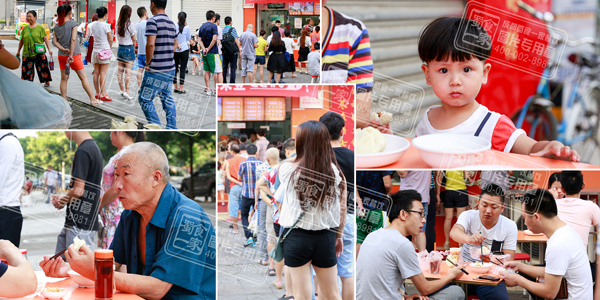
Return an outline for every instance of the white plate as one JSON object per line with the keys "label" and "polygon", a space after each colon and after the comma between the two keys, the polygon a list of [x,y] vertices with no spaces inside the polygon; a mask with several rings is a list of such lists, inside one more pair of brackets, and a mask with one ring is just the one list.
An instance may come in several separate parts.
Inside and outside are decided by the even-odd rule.
{"label": "white plate", "polygon": [[81,287],[86,288],[91,288],[95,287],[95,282],[92,280],[86,278],[76,272],[72,270],[71,269],[68,273],[72,280],[76,283]]}
{"label": "white plate", "polygon": [[452,134],[431,134],[418,137],[412,140],[412,145],[418,149],[421,156],[426,163],[433,168],[446,169],[450,169],[468,165],[475,165],[481,162],[483,158],[482,152],[491,149],[491,144],[488,140],[478,137],[468,135]]}
{"label": "white plate", "polygon": [[381,152],[377,153],[361,154],[356,154],[356,169],[362,169],[375,168],[391,164],[397,162],[404,154],[406,150],[410,147],[410,143],[407,139],[394,135],[384,134],[384,138],[386,139],[386,145],[385,149]]}

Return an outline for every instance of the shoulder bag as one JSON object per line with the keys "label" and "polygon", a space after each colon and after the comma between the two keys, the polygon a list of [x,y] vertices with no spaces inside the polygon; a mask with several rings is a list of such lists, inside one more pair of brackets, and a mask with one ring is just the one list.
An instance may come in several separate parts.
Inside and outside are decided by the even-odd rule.
{"label": "shoulder bag", "polygon": [[34,52],[38,54],[41,54],[46,53],[46,49],[44,44],[43,43],[41,44],[35,43],[35,41],[32,36],[31,32],[31,28],[27,25],[30,37],[31,37],[34,48],[32,52]]}
{"label": "shoulder bag", "polygon": [[275,260],[276,262],[280,262],[282,261],[284,257],[282,245],[287,236],[293,229],[302,218],[306,212],[309,208],[310,210],[310,204],[306,210],[305,212],[304,210],[290,229],[284,234],[280,235],[276,243],[272,249],[269,253],[269,256]]}

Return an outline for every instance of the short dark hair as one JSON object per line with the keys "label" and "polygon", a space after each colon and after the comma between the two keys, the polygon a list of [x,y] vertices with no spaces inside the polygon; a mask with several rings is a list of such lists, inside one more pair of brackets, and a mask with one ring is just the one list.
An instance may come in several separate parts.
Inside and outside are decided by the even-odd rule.
{"label": "short dark hair", "polygon": [[315,28],[315,32],[319,33],[320,31],[320,27],[318,24]]}
{"label": "short dark hair", "polygon": [[215,22],[220,20],[220,15],[221,14],[215,13],[214,18],[215,16]]}
{"label": "short dark hair", "polygon": [[479,199],[484,195],[487,195],[496,197],[500,197],[501,202],[504,203],[505,195],[505,193],[503,189],[499,186],[493,183],[491,183],[483,187],[482,191],[481,191]]}
{"label": "short dark hair", "polygon": [[266,31],[263,29],[261,29],[260,32],[260,36],[262,36],[266,34]]}
{"label": "short dark hair", "polygon": [[236,154],[240,153],[240,148],[238,144],[232,144],[230,147],[232,152]]}
{"label": "short dark hair", "polygon": [[414,190],[403,190],[390,195],[389,196],[390,200],[391,198],[391,203],[389,211],[389,221],[390,223],[399,216],[400,211],[405,210],[411,210],[413,207],[413,202],[416,201],[421,202],[422,198],[418,192]]}
{"label": "short dark hair", "polygon": [[581,171],[562,171],[560,178],[561,185],[567,196],[568,195],[574,195],[580,193],[583,187],[583,176]]}
{"label": "short dark hair", "polygon": [[276,23],[281,23],[280,20],[276,20],[275,23],[278,24]]}
{"label": "short dark hair", "polygon": [[272,33],[275,32],[279,31],[279,28],[276,26],[272,26],[271,31]]}
{"label": "short dark hair", "polygon": [[329,111],[320,117],[319,121],[324,124],[327,128],[329,132],[330,136],[332,140],[338,140],[340,137],[340,133],[345,126],[345,122],[341,115],[333,111]]}
{"label": "short dark hair", "polygon": [[255,155],[257,151],[258,150],[256,146],[252,144],[251,144],[247,146],[247,153],[250,155]]}
{"label": "short dark hair", "polygon": [[316,50],[320,50],[320,43],[318,42],[317,41],[314,45],[314,49]]}
{"label": "short dark hair", "polygon": [[244,143],[248,140],[248,136],[244,133],[243,133],[239,135],[239,141],[242,143]]}
{"label": "short dark hair", "polygon": [[143,6],[142,6],[137,9],[137,13],[140,18],[144,16],[147,11],[145,7]]}
{"label": "short dark hair", "polygon": [[290,35],[290,30],[286,29],[285,31],[284,29],[284,35],[285,37],[289,37]]}
{"label": "short dark hair", "polygon": [[240,151],[246,151],[247,149],[247,144],[245,143],[240,143],[239,146]]}
{"label": "short dark hair", "polygon": [[232,18],[230,16],[226,16],[224,20],[225,21],[225,25],[230,25],[232,21]]}
{"label": "short dark hair", "polygon": [[212,20],[213,17],[215,17],[215,12],[211,10],[208,10],[206,13],[206,20],[208,21]]}
{"label": "short dark hair", "polygon": [[167,0],[151,0],[151,3],[154,3],[155,7],[159,9],[165,9],[167,5]]}
{"label": "short dark hair", "polygon": [[532,214],[537,212],[547,218],[552,218],[557,216],[558,211],[555,199],[552,195],[548,190],[540,189],[536,189],[527,192],[523,197],[523,203],[525,203],[525,207],[526,213]]}
{"label": "short dark hair", "polygon": [[96,8],[96,12],[99,18],[103,18],[108,12],[108,9],[105,7],[103,6]]}
{"label": "short dark hair", "polygon": [[[491,54],[491,47],[488,49],[477,46],[477,39],[483,39],[491,42],[491,38],[482,26],[474,20],[466,19],[459,17],[441,17],[428,24],[422,31],[418,40],[418,50],[421,60],[426,63],[433,61],[445,61],[449,59],[462,62],[469,60],[475,57],[484,62]],[[466,28],[463,33],[459,32],[462,23],[462,28]],[[463,34],[460,38],[456,38],[459,34]],[[456,46],[459,46],[459,50]]]}
{"label": "short dark hair", "polygon": [[266,130],[264,128],[260,128],[256,130],[256,134],[262,137],[264,137],[266,133]]}
{"label": "short dark hair", "polygon": [[296,143],[295,139],[291,138],[289,138],[284,142],[283,147],[284,150],[293,151],[296,149]]}

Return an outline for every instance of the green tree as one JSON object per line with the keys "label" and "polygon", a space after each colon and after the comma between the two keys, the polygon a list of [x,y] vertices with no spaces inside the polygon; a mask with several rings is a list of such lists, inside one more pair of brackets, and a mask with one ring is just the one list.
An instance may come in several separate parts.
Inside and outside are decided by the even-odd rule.
{"label": "green tree", "polygon": [[65,173],[70,173],[71,166],[77,146],[76,142],[70,142],[62,131],[39,131],[37,133],[38,137],[28,137],[20,139],[24,154],[25,161],[29,164],[40,167],[45,170],[49,165],[56,169],[60,170],[62,167],[62,163],[65,162]]}

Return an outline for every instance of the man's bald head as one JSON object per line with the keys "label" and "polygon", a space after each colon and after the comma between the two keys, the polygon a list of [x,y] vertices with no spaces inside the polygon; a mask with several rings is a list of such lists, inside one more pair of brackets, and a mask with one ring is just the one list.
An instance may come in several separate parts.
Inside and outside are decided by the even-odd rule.
{"label": "man's bald head", "polygon": [[129,145],[121,151],[121,158],[127,156],[135,161],[136,165],[146,166],[148,174],[156,170],[160,171],[162,175],[162,179],[165,184],[169,182],[169,166],[167,156],[161,147],[151,142],[140,142]]}
{"label": "man's bald head", "polygon": [[269,163],[272,164],[278,163],[279,159],[279,150],[276,148],[271,148],[266,151],[266,156]]}
{"label": "man's bald head", "polygon": [[248,24],[247,26],[247,30],[251,30],[252,31],[254,27],[252,24]]}

